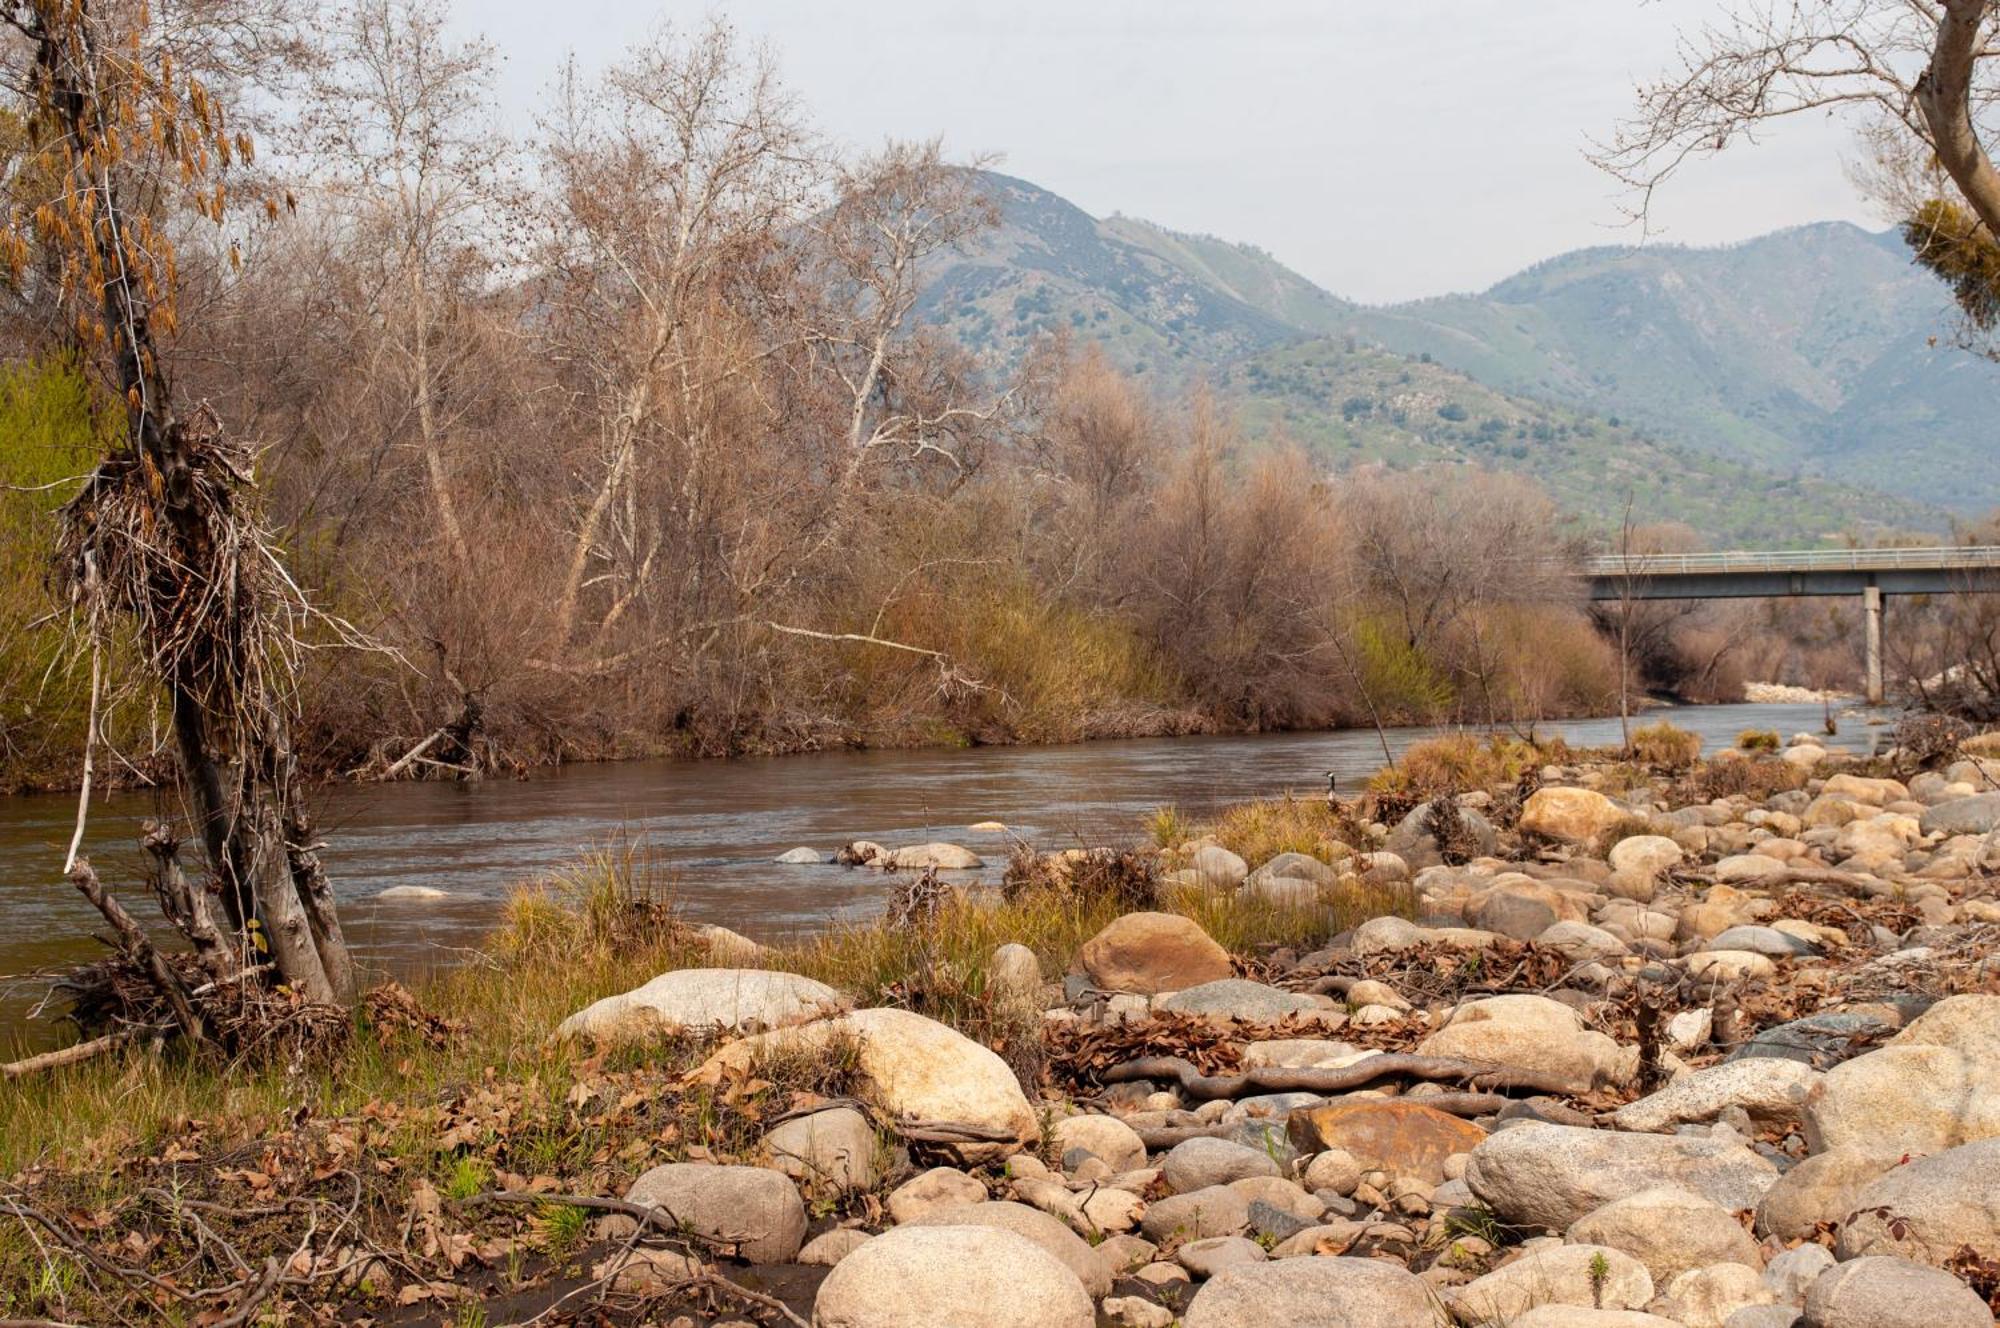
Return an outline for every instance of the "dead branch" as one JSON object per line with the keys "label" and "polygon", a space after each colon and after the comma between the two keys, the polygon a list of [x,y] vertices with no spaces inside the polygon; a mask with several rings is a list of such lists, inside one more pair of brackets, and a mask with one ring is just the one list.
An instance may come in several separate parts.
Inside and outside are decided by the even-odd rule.
{"label": "dead branch", "polygon": [[146,973],[170,1008],[176,1023],[191,1043],[208,1041],[204,1025],[193,1008],[186,988],[133,918],[102,885],[88,859],[79,857],[69,875],[69,879],[117,932],[125,950]]}
{"label": "dead branch", "polygon": [[124,1030],[74,1045],[0,1065],[0,1078],[11,1080],[90,1061],[130,1041],[135,1034],[130,1030]]}
{"label": "dead branch", "polygon": [[1206,1076],[1187,1059],[1171,1056],[1141,1058],[1105,1069],[1100,1077],[1106,1084],[1146,1080],[1172,1080],[1187,1095],[1198,1100],[1233,1099],[1254,1093],[1309,1092],[1332,1096],[1395,1077],[1434,1081],[1463,1080],[1476,1088],[1567,1095],[1573,1090],[1561,1077],[1526,1072],[1479,1061],[1408,1054],[1385,1054],[1371,1057],[1339,1069],[1262,1068],[1235,1075]]}

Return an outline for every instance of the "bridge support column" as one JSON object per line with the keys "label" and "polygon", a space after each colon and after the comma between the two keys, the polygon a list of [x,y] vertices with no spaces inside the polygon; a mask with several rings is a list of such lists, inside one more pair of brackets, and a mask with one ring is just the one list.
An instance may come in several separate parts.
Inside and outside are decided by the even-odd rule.
{"label": "bridge support column", "polygon": [[1882,620],[1883,597],[1878,586],[1868,585],[1863,592],[1866,652],[1866,701],[1872,705],[1881,705],[1884,699]]}

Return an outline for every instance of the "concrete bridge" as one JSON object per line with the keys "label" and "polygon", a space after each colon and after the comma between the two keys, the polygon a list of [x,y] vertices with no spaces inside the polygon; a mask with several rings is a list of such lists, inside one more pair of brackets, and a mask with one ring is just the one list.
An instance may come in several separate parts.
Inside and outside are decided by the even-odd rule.
{"label": "concrete bridge", "polygon": [[1940,547],[1838,550],[1752,551],[1684,554],[1616,554],[1588,560],[1589,599],[1600,602],[1751,597],[1859,596],[1863,603],[1866,632],[1867,698],[1873,704],[1883,700],[1881,613],[1884,595],[2000,592],[2000,546],[1944,546]]}

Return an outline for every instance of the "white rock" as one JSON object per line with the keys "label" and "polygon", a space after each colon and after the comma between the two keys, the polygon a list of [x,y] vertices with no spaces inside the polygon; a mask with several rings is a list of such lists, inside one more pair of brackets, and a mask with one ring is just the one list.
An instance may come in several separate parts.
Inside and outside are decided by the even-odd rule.
{"label": "white rock", "polygon": [[793,1026],[848,1008],[845,998],[826,985],[800,975],[759,969],[681,969],[659,975],[634,990],[605,998],[564,1020],[555,1031],[559,1038],[583,1038],[606,1044],[640,1042],[692,1031],[723,1031],[733,1033]]}
{"label": "white rock", "polygon": [[940,1309],[950,1306],[952,1328],[1095,1328],[1092,1301],[1078,1277],[1062,1262],[1025,1237],[1008,1230],[974,1226],[898,1227],[865,1243],[840,1260],[819,1287],[812,1317],[817,1328],[941,1328]]}

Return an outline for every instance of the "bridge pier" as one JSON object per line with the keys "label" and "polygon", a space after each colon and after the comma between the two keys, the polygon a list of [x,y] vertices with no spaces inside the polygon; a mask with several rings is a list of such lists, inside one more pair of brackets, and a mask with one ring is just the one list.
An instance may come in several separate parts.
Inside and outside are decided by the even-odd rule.
{"label": "bridge pier", "polygon": [[1881,705],[1884,699],[1882,620],[1883,598],[1879,586],[1870,583],[1863,590],[1866,654],[1866,701],[1872,705]]}

